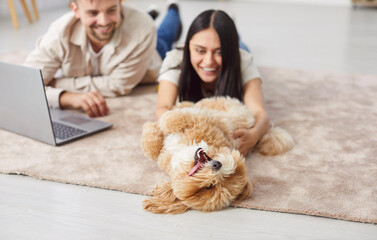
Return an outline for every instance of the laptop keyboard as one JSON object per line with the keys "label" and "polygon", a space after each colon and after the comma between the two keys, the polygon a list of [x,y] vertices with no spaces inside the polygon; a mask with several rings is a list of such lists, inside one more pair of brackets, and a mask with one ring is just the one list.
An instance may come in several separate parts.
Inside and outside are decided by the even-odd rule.
{"label": "laptop keyboard", "polygon": [[55,122],[52,122],[54,134],[55,134],[55,138],[63,140],[79,135],[88,132],[80,129],[79,129],[66,125]]}

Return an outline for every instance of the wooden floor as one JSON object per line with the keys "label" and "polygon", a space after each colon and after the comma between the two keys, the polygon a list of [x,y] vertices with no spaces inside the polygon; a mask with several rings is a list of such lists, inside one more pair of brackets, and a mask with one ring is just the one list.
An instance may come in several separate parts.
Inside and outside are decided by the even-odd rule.
{"label": "wooden floor", "polygon": [[[232,208],[212,213],[204,213],[192,211],[179,215],[157,215],[146,212],[141,208],[141,202],[146,196],[39,180],[24,176],[0,174],[0,239],[301,239],[377,239],[377,226],[375,225],[302,215]],[[355,9],[344,7],[254,3],[243,1],[180,1],[181,10],[185,32],[192,20],[200,11],[210,8],[223,9],[230,13],[236,22],[243,40],[251,49],[255,56],[255,61],[261,66],[295,68],[313,70],[377,74],[377,10],[359,8]],[[57,9],[52,11],[40,11],[40,21],[29,24],[26,18],[19,17],[20,30],[14,30],[9,18],[0,19],[0,53],[16,50],[31,50],[35,45],[37,38],[46,31],[51,21],[70,9]],[[148,1],[126,0],[129,5],[145,10],[151,2],[155,3],[164,11],[164,1]]]}

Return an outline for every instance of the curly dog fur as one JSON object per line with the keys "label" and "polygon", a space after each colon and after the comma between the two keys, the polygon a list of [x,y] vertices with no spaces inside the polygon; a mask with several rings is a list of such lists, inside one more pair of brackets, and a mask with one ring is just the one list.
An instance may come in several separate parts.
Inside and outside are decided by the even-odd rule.
{"label": "curly dog fur", "polygon": [[[161,116],[158,122],[148,122],[143,125],[142,146],[144,154],[149,158],[157,162],[160,168],[170,176],[170,181],[159,185],[153,190],[153,195],[144,200],[143,205],[146,210],[156,213],[171,213],[175,214],[184,212],[189,209],[193,209],[206,212],[218,210],[228,206],[235,201],[240,201],[252,195],[252,186],[249,180],[244,158],[236,149],[238,142],[232,138],[232,131],[241,128],[251,128],[255,121],[250,110],[238,100],[227,97],[215,97],[202,100],[196,103],[186,102],[178,104],[175,108]],[[253,151],[266,155],[275,155],[283,153],[292,148],[294,143],[290,135],[282,128],[272,127],[261,139]]]}

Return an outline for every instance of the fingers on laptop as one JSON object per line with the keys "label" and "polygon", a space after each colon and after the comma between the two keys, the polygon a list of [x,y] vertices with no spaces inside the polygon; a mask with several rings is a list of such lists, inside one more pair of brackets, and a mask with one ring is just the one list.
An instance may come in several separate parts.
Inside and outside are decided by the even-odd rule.
{"label": "fingers on laptop", "polygon": [[90,92],[83,94],[80,100],[80,105],[83,110],[91,117],[98,117],[107,115],[109,113],[109,109],[106,102],[105,98],[97,91],[92,91],[94,92]]}

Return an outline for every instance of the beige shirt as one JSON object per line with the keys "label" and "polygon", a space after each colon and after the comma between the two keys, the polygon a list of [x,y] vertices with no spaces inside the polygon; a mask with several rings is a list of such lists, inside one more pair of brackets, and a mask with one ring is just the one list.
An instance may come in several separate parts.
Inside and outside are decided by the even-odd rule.
{"label": "beige shirt", "polygon": [[[158,78],[158,81],[168,81],[178,86],[181,71],[180,68],[176,69],[181,63],[183,59],[183,50],[174,49],[167,53],[165,58],[162,64]],[[260,74],[257,68],[254,63],[253,59],[253,55],[241,49],[240,50],[240,56],[241,70],[242,84],[244,85],[248,82],[253,79],[258,78],[262,79]]]}
{"label": "beige shirt", "polygon": [[[79,20],[75,18],[73,12],[67,13],[52,23],[47,33],[38,40],[36,49],[31,52],[26,60],[25,65],[41,69],[45,85],[49,85],[54,84],[54,88],[50,87],[46,87],[46,94],[50,107],[59,107],[59,97],[63,90],[74,92],[87,92],[97,90],[106,97],[113,97],[128,94],[135,86],[141,82],[155,82],[161,63],[161,59],[156,49],[156,28],[152,19],[146,14],[125,6],[122,9],[123,20],[117,31],[110,42],[104,46],[101,53],[98,57],[97,73],[94,73],[94,66],[92,66],[91,55],[88,46],[88,41],[84,27]],[[61,71],[62,77],[54,78],[58,70]]]}

